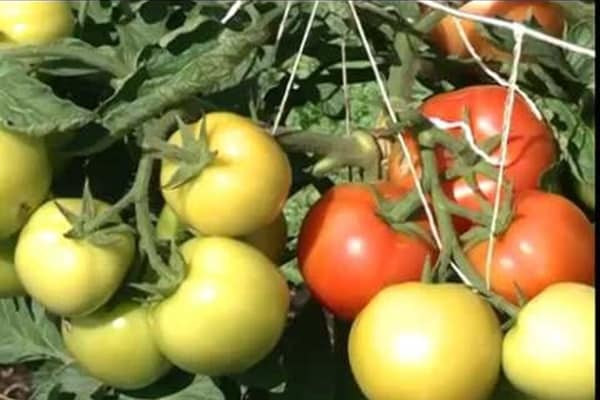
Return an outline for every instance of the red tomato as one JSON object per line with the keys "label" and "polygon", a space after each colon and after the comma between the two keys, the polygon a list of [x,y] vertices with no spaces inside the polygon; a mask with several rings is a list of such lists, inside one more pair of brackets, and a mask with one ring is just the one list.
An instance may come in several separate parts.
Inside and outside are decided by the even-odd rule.
{"label": "red tomato", "polygon": [[[499,17],[511,21],[522,22],[533,16],[545,32],[555,36],[561,36],[564,24],[564,16],[560,6],[544,0],[518,0],[520,1],[476,0],[467,2],[459,8],[462,11],[489,17]],[[445,53],[463,58],[471,56],[457,30],[452,16],[447,16],[432,30],[431,35],[433,42]],[[510,59],[511,55],[495,47],[484,37],[478,32],[477,23],[471,21],[459,20],[469,41],[480,56],[485,59],[496,60],[503,60]]]}
{"label": "red tomato", "polygon": [[[493,290],[513,303],[517,302],[515,283],[519,286],[527,298],[531,299],[548,286],[560,282],[578,282],[594,286],[595,272],[595,234],[593,226],[588,220],[583,212],[567,199],[559,195],[534,190],[521,193],[515,199],[515,211],[514,218],[506,231],[496,240],[491,267],[491,286]],[[488,243],[484,240],[468,251],[467,255],[478,272],[484,277]]]}
{"label": "red tomato", "polygon": [[[304,279],[315,298],[338,317],[350,320],[366,305],[371,298],[383,288],[391,284],[419,280],[427,254],[431,255],[433,263],[434,250],[425,240],[394,231],[386,222],[376,215],[376,202],[373,194],[365,184],[346,184],[334,187],[313,205],[303,222],[298,239],[298,259]],[[399,197],[403,191],[389,184],[382,184],[377,187],[384,197]]]}
{"label": "red tomato", "polygon": [[[556,157],[556,151],[552,134],[547,125],[535,116],[524,99],[516,94],[509,135],[507,153],[507,165],[505,169],[505,179],[512,182],[515,192],[536,188],[543,172],[552,165]],[[429,118],[435,117],[447,121],[461,121],[466,110],[469,114],[470,126],[476,142],[480,144],[486,139],[502,132],[504,103],[508,93],[506,88],[494,85],[479,85],[433,96],[422,104],[422,113]],[[388,179],[407,191],[414,186],[413,181],[399,145],[395,145],[388,159]],[[478,210],[479,206],[474,193],[462,178],[444,182],[444,189],[451,199],[468,208]],[[493,201],[496,188],[495,181],[479,175],[477,179],[479,189],[488,200]],[[419,163],[418,147],[411,135],[404,135],[414,163]],[[437,154],[439,168],[444,171],[453,161],[443,149],[439,148]],[[456,218],[456,227],[459,232],[463,232],[470,227],[469,221]],[[494,159],[500,160],[500,146],[490,154]],[[460,128],[448,131],[453,135],[462,137],[464,134]],[[420,175],[420,166],[417,170]]]}

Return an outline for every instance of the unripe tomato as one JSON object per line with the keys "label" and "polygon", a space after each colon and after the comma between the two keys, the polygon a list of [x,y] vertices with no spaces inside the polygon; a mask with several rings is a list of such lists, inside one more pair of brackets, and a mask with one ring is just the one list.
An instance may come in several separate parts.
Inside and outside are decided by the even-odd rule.
{"label": "unripe tomato", "polygon": [[[208,143],[210,150],[216,152],[216,158],[197,176],[190,181],[176,188],[165,188],[180,164],[172,159],[163,159],[161,173],[162,193],[167,203],[184,223],[203,235],[244,236],[272,222],[281,211],[287,197],[291,184],[291,168],[287,157],[273,137],[249,119],[227,112],[212,112],[205,116]],[[181,146],[181,135],[178,130],[169,139],[169,144]],[[200,132],[202,121],[198,121],[193,128],[196,134]]]}
{"label": "unripe tomato", "polygon": [[75,23],[70,6],[67,1],[57,0],[48,1],[44,0],[1,0],[0,5],[0,46],[5,42],[21,45],[39,45],[49,43],[61,38],[69,36],[73,33]]}
{"label": "unripe tomato", "polygon": [[499,322],[493,310],[485,301],[464,285],[456,284],[424,284],[417,281],[389,286],[378,293],[356,318],[351,329],[348,346],[350,366],[357,383],[368,399],[375,400],[468,400],[487,400],[493,391],[499,376],[501,356],[502,334]]}
{"label": "unripe tomato", "polygon": [[[527,298],[531,299],[551,284],[568,281],[593,285],[595,280],[595,235],[594,228],[585,215],[577,206],[565,198],[555,194],[538,191],[527,191],[516,195],[514,205],[514,218],[506,231],[496,238],[491,266],[490,283],[493,290],[515,304],[519,301],[515,285],[516,283]],[[467,256],[481,276],[485,276],[488,243],[485,239],[467,251]]]}
{"label": "unripe tomato", "polygon": [[[272,261],[277,264],[279,263],[286,247],[287,239],[287,223],[284,215],[281,212],[276,219],[267,225],[260,228],[256,231],[244,236],[239,239],[258,249]],[[179,235],[186,231],[187,227],[182,224],[169,206],[165,205],[161,211],[156,226],[156,234],[158,239],[167,241],[175,238]],[[192,231],[197,236],[201,236],[196,233]]]}
{"label": "unripe tomato", "polygon": [[[488,17],[498,17],[511,21],[522,22],[528,19],[531,14],[546,33],[555,36],[562,36],[564,21],[564,16],[560,6],[545,0],[521,0],[517,1],[493,0],[477,0],[466,2],[459,10]],[[433,41],[444,53],[464,58],[470,55],[453,21],[451,16],[447,16],[432,30],[431,35]],[[484,60],[505,60],[511,56],[507,53],[496,48],[478,32],[477,23],[463,19],[459,19],[467,37],[475,50]]]}
{"label": "unripe tomato", "polygon": [[109,309],[101,309],[87,316],[62,321],[62,334],[66,348],[80,366],[90,375],[106,384],[116,388],[130,390],[143,388],[151,384],[160,378],[170,369],[171,365],[158,350],[149,327],[146,308],[131,302],[125,302]]}
{"label": "unripe tomato", "polygon": [[541,400],[591,400],[595,398],[595,289],[589,286],[570,282],[551,285],[525,305],[518,315],[516,323],[505,336],[503,347],[502,363],[505,374],[511,383],[521,391]]}
{"label": "unripe tomato", "polygon": [[[515,193],[537,188],[544,172],[555,162],[556,150],[553,135],[544,121],[537,118],[523,98],[516,94],[507,146],[507,164],[504,171],[506,180],[512,182]],[[495,85],[478,85],[432,96],[423,103],[421,110],[427,118],[437,118],[450,122],[462,121],[466,111],[469,115],[471,129],[475,140],[480,146],[486,139],[501,134],[503,127],[503,111],[508,92],[506,88]],[[398,144],[388,158],[388,177],[391,182],[407,190],[414,187],[414,181]],[[442,186],[447,195],[459,204],[472,210],[479,210],[479,203],[474,192],[463,178],[443,181]],[[485,198],[492,202],[495,196],[496,181],[479,174],[475,178],[479,189]],[[408,134],[404,134],[411,158],[416,165],[418,174],[421,175],[419,148],[413,137]],[[438,169],[443,172],[453,164],[453,159],[440,145],[436,150]],[[470,221],[460,218],[454,218],[457,231],[464,232],[471,226]],[[465,138],[462,129],[451,129],[448,133],[460,138]],[[500,160],[500,145],[489,155],[496,160]]]}
{"label": "unripe tomato", "polygon": [[[82,199],[72,199],[57,199],[49,201],[37,209],[28,221],[20,233],[15,253],[16,271],[27,293],[52,312],[62,316],[79,316],[91,313],[106,303],[118,288],[132,262],[135,251],[135,241],[133,235],[129,233],[115,234],[114,239],[110,244],[100,246],[85,240],[70,239],[63,235],[73,228],[54,202],[59,202],[62,206],[74,213],[81,213]],[[106,203],[96,200],[97,211],[101,211],[109,207]]]}
{"label": "unripe tomato", "polygon": [[14,265],[14,251],[16,243],[16,239],[12,238],[11,239],[0,241],[0,298],[5,297],[19,296],[25,294],[24,289],[17,275]]}
{"label": "unripe tomato", "polygon": [[[305,281],[316,299],[338,317],[348,320],[354,318],[376,293],[386,286],[407,281],[416,281],[420,279],[427,256],[431,256],[431,263],[435,262],[435,250],[427,241],[419,237],[395,231],[392,227],[376,214],[376,198],[366,185],[356,184],[337,185],[330,190],[313,205],[304,219],[298,238],[298,261]],[[378,189],[384,197],[396,198],[403,193],[393,186],[379,184]]]}
{"label": "unripe tomato", "polygon": [[7,238],[18,231],[35,208],[39,206],[47,195],[51,181],[51,170],[43,140],[22,134],[11,133],[0,129],[0,153],[2,157],[0,169],[0,240]]}
{"label": "unripe tomato", "polygon": [[247,244],[230,238],[219,237],[193,238],[182,245],[181,250],[188,269],[185,277],[179,288],[171,295],[156,305],[150,314],[151,327],[160,350],[173,364],[190,373],[214,376],[241,373],[265,357],[274,347],[282,334],[286,320],[289,303],[289,293],[285,280],[271,261],[256,249]]}

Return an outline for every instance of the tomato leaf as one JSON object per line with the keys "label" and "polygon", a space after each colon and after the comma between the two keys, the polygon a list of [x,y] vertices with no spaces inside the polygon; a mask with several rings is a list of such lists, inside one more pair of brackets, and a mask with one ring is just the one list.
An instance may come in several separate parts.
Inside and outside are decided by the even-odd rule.
{"label": "tomato leaf", "polygon": [[8,364],[20,362],[43,360],[56,360],[67,363],[70,359],[63,345],[61,336],[54,322],[49,319],[43,307],[32,300],[30,307],[25,298],[0,300],[0,364]]}
{"label": "tomato leaf", "polygon": [[149,399],[172,400],[225,400],[224,395],[210,378],[205,376],[196,376],[189,386],[185,387],[184,389],[174,393],[166,395],[160,394],[157,397],[149,393],[139,395],[121,394],[118,398],[118,400],[136,400]]}
{"label": "tomato leaf", "polygon": [[94,119],[93,113],[76,105],[69,101],[55,96],[50,87],[27,75],[25,70],[19,62],[0,56],[0,128],[7,130],[35,136],[43,136],[51,133],[72,130],[82,127]]}
{"label": "tomato leaf", "polygon": [[64,364],[54,361],[49,361],[33,372],[32,377],[34,388],[31,398],[33,400],[45,400],[69,394],[75,395],[75,400],[90,400],[94,394],[102,387],[102,383],[84,373],[72,363],[68,364]]}

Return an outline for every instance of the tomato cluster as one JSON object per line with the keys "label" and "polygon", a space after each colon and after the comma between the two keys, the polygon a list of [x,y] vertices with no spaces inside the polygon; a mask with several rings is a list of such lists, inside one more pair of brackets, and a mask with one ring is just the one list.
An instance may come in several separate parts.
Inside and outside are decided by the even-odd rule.
{"label": "tomato cluster", "polygon": [[[327,313],[351,327],[346,347],[351,374],[366,397],[373,400],[442,399],[484,400],[489,399],[591,400],[595,395],[595,230],[585,214],[564,196],[543,191],[539,182],[560,156],[550,127],[518,93],[511,116],[504,176],[512,192],[502,198],[504,219],[495,233],[493,257],[488,261],[490,241],[473,239],[490,227],[484,223],[497,191],[497,180],[480,168],[485,163],[466,147],[465,132],[458,128],[445,131],[444,141],[424,143],[416,127],[401,132],[408,155],[397,140],[383,157],[384,179],[373,182],[349,182],[335,185],[321,196],[303,217],[297,241],[297,261],[305,286]],[[151,187],[165,202],[150,236],[156,255],[145,249],[144,229],[134,230],[119,216],[124,209],[93,198],[86,189],[82,198],[52,196],[52,181],[63,161],[55,149],[74,135],[40,138],[0,128],[0,297],[28,296],[56,317],[66,350],[83,371],[109,386],[123,390],[142,389],[158,381],[174,368],[193,374],[220,377],[245,373],[270,354],[284,335],[291,301],[288,283],[278,268],[287,245],[287,223],[283,211],[292,184],[292,165],[277,140],[255,121],[234,113],[210,112],[188,126],[182,123],[153,150],[161,157],[159,184]],[[465,122],[479,147],[497,138],[503,130],[507,88],[495,85],[477,85],[431,96],[420,105],[420,115],[431,122]],[[72,35],[76,24],[67,1],[0,1],[0,47],[43,44]],[[462,11],[519,21],[532,17],[550,34],[559,36],[565,25],[561,10],[555,3],[533,0],[510,3],[503,1],[469,1],[461,7]],[[429,38],[443,53],[464,57],[469,55],[451,17],[446,17],[433,30]],[[489,43],[473,22],[461,21],[465,33],[483,59],[503,62],[510,56]],[[417,179],[423,184],[426,199],[434,209],[433,221],[428,221],[419,205],[402,214],[385,206],[413,204]],[[464,275],[438,272],[452,257],[479,285],[466,282]],[[143,302],[134,301],[130,284],[150,293]],[[432,225],[453,242],[438,246]],[[501,153],[499,145],[488,153],[497,162]],[[112,215],[104,224],[92,225],[101,215]],[[460,151],[443,143],[460,144]],[[498,309],[511,314],[508,322]],[[417,174],[412,175],[408,157]]]}

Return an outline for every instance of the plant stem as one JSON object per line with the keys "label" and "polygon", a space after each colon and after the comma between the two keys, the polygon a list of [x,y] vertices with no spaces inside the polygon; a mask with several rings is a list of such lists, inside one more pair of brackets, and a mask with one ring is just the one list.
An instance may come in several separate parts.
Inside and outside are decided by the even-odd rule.
{"label": "plant stem", "polygon": [[[453,258],[462,273],[473,287],[487,298],[490,303],[513,318],[518,312],[519,308],[510,303],[500,296],[487,289],[484,281],[475,271],[462,249],[452,222],[451,206],[451,202],[444,193],[442,189],[434,151],[431,145],[432,136],[436,132],[424,131],[419,134],[420,144],[422,145],[421,156],[424,174],[424,179],[428,179],[431,190],[432,202],[434,210],[444,246],[440,255],[441,259],[448,259]],[[444,262],[439,266],[438,276],[446,276],[448,263]]]}
{"label": "plant stem", "polygon": [[377,179],[380,175],[381,152],[377,143],[373,136],[365,132],[356,131],[349,135],[333,135],[311,132],[297,131],[276,135],[276,139],[286,150],[291,152],[314,153],[322,157],[315,165],[312,173],[317,176],[322,176],[339,168],[349,166],[355,166],[363,168],[367,179]]}

